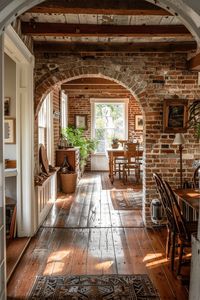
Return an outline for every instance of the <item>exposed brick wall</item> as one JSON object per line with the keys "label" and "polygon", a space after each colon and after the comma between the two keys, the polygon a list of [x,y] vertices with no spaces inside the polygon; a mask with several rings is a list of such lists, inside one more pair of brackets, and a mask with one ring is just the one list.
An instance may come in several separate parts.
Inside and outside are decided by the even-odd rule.
{"label": "exposed brick wall", "polygon": [[134,136],[140,138],[141,135],[143,135],[143,131],[137,131],[135,127],[135,119],[136,115],[142,115],[142,111],[139,105],[139,104],[134,97],[130,94],[129,100],[128,113],[128,138],[131,139],[134,132]]}
{"label": "exposed brick wall", "polygon": [[[68,56],[63,53],[56,54],[46,53],[36,54],[35,82],[36,86],[35,101],[36,112],[44,96],[55,84],[77,78],[83,76],[90,76],[109,78],[125,86],[135,97],[139,102],[142,109],[145,122],[144,127],[145,160],[144,179],[145,216],[147,225],[151,225],[150,214],[150,200],[157,196],[155,189],[155,185],[152,178],[152,172],[160,172],[174,187],[179,185],[179,153],[176,145],[172,145],[174,134],[163,134],[163,99],[172,97],[176,95],[181,99],[187,99],[191,101],[200,97],[200,89],[197,83],[198,76],[197,72],[191,72],[187,70],[187,62],[185,54],[168,53],[156,53],[152,54],[142,53],[126,55],[118,54],[106,56],[98,56],[97,54],[95,59],[84,59],[79,56]],[[192,157],[188,159],[183,159],[184,179],[191,179],[193,170],[192,163],[194,159],[199,159],[200,153],[200,145],[194,137],[193,130],[189,130],[185,135],[186,143],[184,147],[183,154],[192,154]],[[163,82],[159,82],[162,78]]]}

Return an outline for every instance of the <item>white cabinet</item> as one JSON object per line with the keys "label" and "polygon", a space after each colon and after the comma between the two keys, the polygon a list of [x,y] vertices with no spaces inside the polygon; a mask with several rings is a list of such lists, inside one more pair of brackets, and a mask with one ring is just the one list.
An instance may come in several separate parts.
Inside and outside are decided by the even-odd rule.
{"label": "white cabinet", "polygon": [[57,197],[57,172],[59,168],[55,168],[57,169],[40,185],[36,185],[35,188],[35,197],[37,205],[37,229],[45,219],[51,208]]}

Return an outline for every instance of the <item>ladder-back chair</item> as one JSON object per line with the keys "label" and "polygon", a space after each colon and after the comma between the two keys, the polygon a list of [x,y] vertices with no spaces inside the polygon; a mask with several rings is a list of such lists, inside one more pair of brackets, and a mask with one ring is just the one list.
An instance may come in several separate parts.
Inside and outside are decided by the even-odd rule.
{"label": "ladder-back chair", "polygon": [[187,221],[184,216],[182,212],[176,197],[171,187],[167,181],[164,181],[165,186],[170,200],[172,205],[173,210],[173,214],[176,225],[177,235],[178,237],[180,250],[179,251],[179,259],[178,264],[177,275],[179,275],[181,271],[181,269],[183,262],[182,257],[183,259],[183,251],[185,247],[191,247],[191,234],[197,232],[198,225],[198,221]]}
{"label": "ladder-back chair", "polygon": [[166,215],[167,221],[167,231],[166,250],[166,257],[169,258],[171,251],[171,270],[174,270],[175,249],[176,243],[176,237],[177,229],[176,224],[173,213],[173,209],[172,204],[170,200],[169,194],[166,189],[164,182],[160,176],[156,173],[154,173],[153,176],[154,179],[156,184],[156,188],[159,195],[160,196],[160,200],[164,209]]}
{"label": "ladder-back chair", "polygon": [[138,183],[140,179],[140,168],[141,164],[139,154],[139,143],[127,143],[126,146],[127,148],[125,152],[125,156],[126,160],[123,164],[123,180],[124,184],[126,184],[128,180],[128,176],[130,175],[132,170],[134,170],[135,174],[136,182]]}

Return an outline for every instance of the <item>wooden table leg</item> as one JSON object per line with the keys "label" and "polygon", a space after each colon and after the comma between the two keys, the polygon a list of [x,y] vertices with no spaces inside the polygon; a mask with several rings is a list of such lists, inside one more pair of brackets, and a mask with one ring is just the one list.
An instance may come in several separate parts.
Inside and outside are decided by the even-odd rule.
{"label": "wooden table leg", "polygon": [[113,171],[113,156],[111,153],[109,156],[109,175],[111,183],[113,184],[114,180]]}

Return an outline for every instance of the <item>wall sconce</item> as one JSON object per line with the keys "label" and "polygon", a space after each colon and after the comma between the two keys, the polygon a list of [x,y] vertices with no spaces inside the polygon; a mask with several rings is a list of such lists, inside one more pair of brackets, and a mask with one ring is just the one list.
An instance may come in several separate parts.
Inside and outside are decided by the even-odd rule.
{"label": "wall sconce", "polygon": [[175,138],[173,142],[173,145],[179,145],[180,159],[180,188],[183,188],[182,179],[182,154],[183,146],[185,143],[185,139],[182,133],[177,133],[175,136]]}

